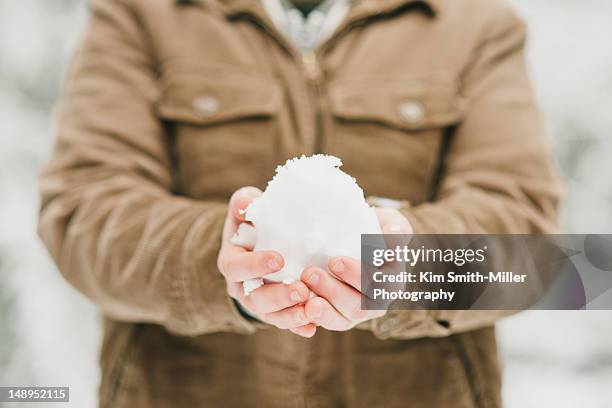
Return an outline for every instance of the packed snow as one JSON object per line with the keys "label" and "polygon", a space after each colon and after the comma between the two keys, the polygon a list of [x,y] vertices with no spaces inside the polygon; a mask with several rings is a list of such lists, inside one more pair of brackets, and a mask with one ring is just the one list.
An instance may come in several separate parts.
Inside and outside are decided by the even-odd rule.
{"label": "packed snow", "polygon": [[337,157],[319,154],[313,156],[290,159],[282,166],[277,167],[275,176],[268,184],[265,192],[247,207],[245,218],[254,225],[255,233],[248,227],[241,227],[234,239],[234,243],[253,247],[254,251],[271,250],[279,252],[285,260],[284,268],[261,279],[254,279],[244,283],[244,289],[247,294],[267,281],[289,283],[298,280],[303,270],[309,266],[327,267],[329,259],[336,256],[360,257],[361,234],[380,234],[381,230],[374,210],[366,203],[363,191],[358,185],[355,179],[341,170],[342,162]]}

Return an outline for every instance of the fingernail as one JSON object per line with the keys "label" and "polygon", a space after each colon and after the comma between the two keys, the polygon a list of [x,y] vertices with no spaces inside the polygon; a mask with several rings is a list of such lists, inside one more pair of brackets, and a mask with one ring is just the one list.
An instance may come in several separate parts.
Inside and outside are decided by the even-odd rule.
{"label": "fingernail", "polygon": [[298,302],[302,300],[302,298],[299,292],[297,291],[292,291],[290,294],[290,299],[293,301]]}
{"label": "fingernail", "polygon": [[280,269],[280,263],[276,257],[269,259],[267,263],[268,267],[273,271],[276,271]]}
{"label": "fingernail", "polygon": [[340,260],[336,260],[332,265],[332,271],[340,273],[344,271],[345,267],[344,263]]}
{"label": "fingernail", "polygon": [[401,230],[401,226],[399,225],[392,225],[389,227],[389,231],[392,232],[400,232]]}
{"label": "fingernail", "polygon": [[316,285],[318,283],[319,279],[318,273],[313,271],[308,277],[307,279],[308,283],[312,285]]}

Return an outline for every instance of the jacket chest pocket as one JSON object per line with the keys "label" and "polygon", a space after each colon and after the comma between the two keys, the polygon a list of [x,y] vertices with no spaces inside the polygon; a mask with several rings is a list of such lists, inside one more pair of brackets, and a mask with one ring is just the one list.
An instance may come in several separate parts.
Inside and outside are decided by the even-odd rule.
{"label": "jacket chest pocket", "polygon": [[167,66],[162,79],[162,91],[157,108],[157,114],[168,126],[175,160],[177,180],[183,193],[196,197],[225,197],[238,188],[247,185],[263,186],[273,172],[275,161],[275,148],[278,137],[278,116],[282,100],[282,93],[279,85],[271,78],[226,67],[202,66],[198,64],[178,63]]}
{"label": "jacket chest pocket", "polygon": [[430,194],[442,159],[441,152],[445,132],[463,120],[464,104],[455,81],[442,75],[432,76],[373,80],[342,80],[331,83],[328,90],[331,115],[325,141],[326,150],[343,158],[346,171],[355,176],[367,194],[399,199],[407,199],[415,204],[426,200]]}

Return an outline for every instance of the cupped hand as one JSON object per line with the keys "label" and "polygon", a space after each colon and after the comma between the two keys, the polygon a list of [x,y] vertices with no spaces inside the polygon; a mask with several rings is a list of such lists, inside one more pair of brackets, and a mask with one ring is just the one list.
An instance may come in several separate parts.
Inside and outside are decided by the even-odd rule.
{"label": "cupped hand", "polygon": [[[305,313],[307,318],[317,325],[329,330],[342,331],[348,330],[365,321],[383,316],[387,311],[381,310],[362,310],[361,305],[361,269],[360,260],[347,257],[337,257],[330,260],[328,264],[328,270],[316,267],[306,268],[302,274],[301,279],[315,295],[308,300],[305,305]],[[409,234],[413,232],[410,222],[397,210],[390,208],[375,208],[382,232],[386,234]]]}
{"label": "cupped hand", "polygon": [[251,315],[262,321],[282,329],[288,329],[297,334],[306,337],[312,337],[316,331],[316,326],[310,322],[306,316],[304,302],[309,298],[310,290],[303,282],[297,281],[288,285],[281,283],[273,283],[264,285],[245,296],[242,283],[249,279],[262,277],[268,274],[279,271],[284,265],[284,260],[279,252],[271,251],[252,251],[246,248],[232,244],[231,239],[236,232],[240,223],[246,222],[243,210],[257,197],[263,193],[255,187],[245,187],[236,191],[231,197],[222,235],[222,244],[217,263],[219,269],[226,280],[228,294],[239,302],[242,307]]}

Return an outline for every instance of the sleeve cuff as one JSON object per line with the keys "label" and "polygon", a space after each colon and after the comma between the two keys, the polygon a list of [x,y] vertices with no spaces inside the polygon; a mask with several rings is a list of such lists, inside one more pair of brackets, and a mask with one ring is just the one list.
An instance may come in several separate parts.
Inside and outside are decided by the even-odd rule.
{"label": "sleeve cuff", "polygon": [[221,203],[206,207],[195,220],[189,232],[185,238],[180,261],[175,273],[171,274],[170,291],[170,312],[173,317],[169,326],[170,330],[179,334],[193,336],[215,332],[231,332],[243,334],[251,334],[255,332],[256,326],[242,315],[236,306],[233,300],[227,293],[225,280],[217,267],[217,256],[220,248],[221,234],[226,213],[226,205]]}

